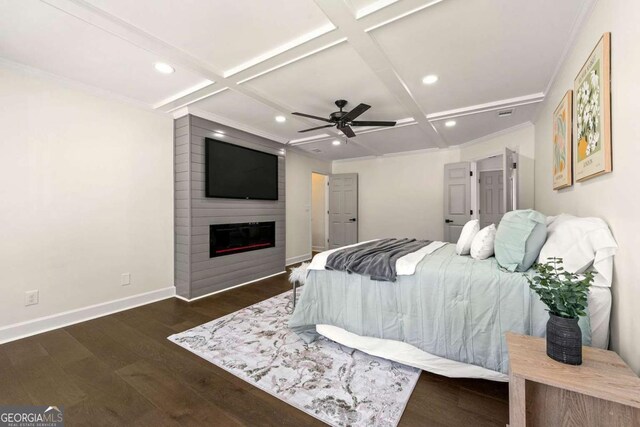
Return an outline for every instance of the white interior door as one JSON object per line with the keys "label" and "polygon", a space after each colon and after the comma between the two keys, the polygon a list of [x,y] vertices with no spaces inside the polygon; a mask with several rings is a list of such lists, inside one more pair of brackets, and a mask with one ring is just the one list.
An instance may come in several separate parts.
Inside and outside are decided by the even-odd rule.
{"label": "white interior door", "polygon": [[358,174],[336,174],[329,177],[329,248],[332,249],[347,245],[353,244],[358,242]]}
{"label": "white interior door", "polygon": [[470,199],[470,162],[458,162],[460,163],[445,164],[444,169],[444,240],[450,242],[455,243],[458,239],[465,223],[470,220],[471,216]]}
{"label": "white interior door", "polygon": [[504,213],[504,182],[503,171],[481,171],[479,174],[479,216],[480,226],[483,228],[492,224],[498,225]]}
{"label": "white interior door", "polygon": [[503,158],[504,163],[503,168],[504,192],[503,199],[504,207],[504,211],[507,212],[518,209],[518,178],[517,157],[517,153],[505,147],[505,152]]}

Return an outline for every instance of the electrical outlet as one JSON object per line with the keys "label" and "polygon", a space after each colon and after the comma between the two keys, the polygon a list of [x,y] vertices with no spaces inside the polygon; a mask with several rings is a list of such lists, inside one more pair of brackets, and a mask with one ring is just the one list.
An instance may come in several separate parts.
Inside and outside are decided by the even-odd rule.
{"label": "electrical outlet", "polygon": [[25,306],[35,305],[39,303],[39,291],[37,290],[33,290],[25,292]]}
{"label": "electrical outlet", "polygon": [[121,275],[121,286],[126,286],[130,285],[131,281],[131,274],[129,273],[125,273]]}

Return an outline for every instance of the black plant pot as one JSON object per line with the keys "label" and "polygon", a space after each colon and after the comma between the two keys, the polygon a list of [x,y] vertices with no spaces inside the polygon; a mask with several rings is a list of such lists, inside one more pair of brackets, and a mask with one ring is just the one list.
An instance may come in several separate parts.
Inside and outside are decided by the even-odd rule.
{"label": "black plant pot", "polygon": [[555,360],[566,364],[575,365],[582,365],[582,335],[581,330],[578,324],[578,318],[565,318],[554,315],[550,313],[550,317],[547,323],[546,333],[547,347],[547,355]]}

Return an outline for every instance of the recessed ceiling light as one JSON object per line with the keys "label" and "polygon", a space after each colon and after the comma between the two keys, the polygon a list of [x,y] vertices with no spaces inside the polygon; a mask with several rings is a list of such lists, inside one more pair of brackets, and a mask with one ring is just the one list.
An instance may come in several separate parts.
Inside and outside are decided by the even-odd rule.
{"label": "recessed ceiling light", "polygon": [[450,120],[446,122],[445,121],[445,126],[448,127],[452,127],[456,125],[456,121],[454,120]]}
{"label": "recessed ceiling light", "polygon": [[279,115],[275,117],[276,122],[282,123],[286,121],[286,117],[281,115]]}
{"label": "recessed ceiling light", "polygon": [[438,81],[438,76],[433,74],[425,76],[422,80],[423,84],[429,85],[433,84]]}
{"label": "recessed ceiling light", "polygon": [[332,143],[334,146],[337,146],[341,145],[341,141],[339,140],[333,140]]}
{"label": "recessed ceiling light", "polygon": [[173,67],[168,64],[161,62],[157,62],[154,66],[156,70],[157,71],[164,74],[170,74],[174,72],[175,70]]}

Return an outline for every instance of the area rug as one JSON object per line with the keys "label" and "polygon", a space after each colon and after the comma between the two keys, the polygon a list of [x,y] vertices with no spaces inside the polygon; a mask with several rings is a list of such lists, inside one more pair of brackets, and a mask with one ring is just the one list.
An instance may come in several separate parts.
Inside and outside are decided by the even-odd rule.
{"label": "area rug", "polygon": [[292,292],[290,291],[184,332],[167,337],[173,342],[291,405],[333,426],[396,426],[419,377],[420,370],[363,353],[323,338],[308,345],[287,327],[287,323],[292,312]]}

